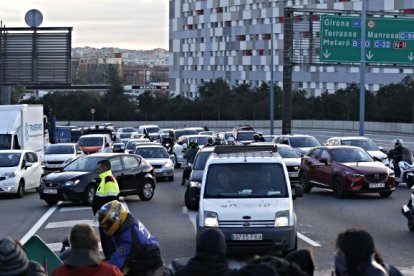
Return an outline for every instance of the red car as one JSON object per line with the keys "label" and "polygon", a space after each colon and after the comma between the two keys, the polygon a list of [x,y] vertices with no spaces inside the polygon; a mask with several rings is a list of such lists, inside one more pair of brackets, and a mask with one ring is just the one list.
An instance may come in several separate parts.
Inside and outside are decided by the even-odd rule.
{"label": "red car", "polygon": [[313,186],[332,190],[336,197],[342,198],[352,193],[378,193],[383,197],[389,197],[396,188],[395,181],[394,172],[390,169],[380,162],[374,160],[366,151],[361,148],[352,146],[320,146],[310,150],[301,160],[299,175],[299,183],[303,186],[304,192],[310,192]]}

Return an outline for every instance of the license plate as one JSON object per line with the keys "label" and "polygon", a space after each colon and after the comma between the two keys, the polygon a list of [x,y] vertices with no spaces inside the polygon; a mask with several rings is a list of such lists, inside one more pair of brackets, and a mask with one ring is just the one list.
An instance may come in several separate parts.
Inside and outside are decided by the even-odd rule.
{"label": "license plate", "polygon": [[232,240],[261,240],[263,239],[263,235],[260,233],[258,234],[232,234],[231,236]]}
{"label": "license plate", "polygon": [[370,183],[369,186],[369,188],[383,188],[385,187],[385,183]]}
{"label": "license plate", "polygon": [[298,172],[289,172],[289,177],[298,177]]}
{"label": "license plate", "polygon": [[43,192],[45,194],[57,194],[57,190],[55,189],[44,189]]}

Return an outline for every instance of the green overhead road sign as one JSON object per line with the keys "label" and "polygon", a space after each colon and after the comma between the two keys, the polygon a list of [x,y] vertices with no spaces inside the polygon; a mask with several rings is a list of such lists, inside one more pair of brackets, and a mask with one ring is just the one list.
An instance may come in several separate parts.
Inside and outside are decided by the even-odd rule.
{"label": "green overhead road sign", "polygon": [[[372,17],[366,20],[366,51],[365,62],[370,63],[414,64],[414,20],[394,18],[382,18]],[[321,17],[320,52],[320,62],[360,62],[361,58],[361,20],[359,16],[337,16],[325,15]]]}

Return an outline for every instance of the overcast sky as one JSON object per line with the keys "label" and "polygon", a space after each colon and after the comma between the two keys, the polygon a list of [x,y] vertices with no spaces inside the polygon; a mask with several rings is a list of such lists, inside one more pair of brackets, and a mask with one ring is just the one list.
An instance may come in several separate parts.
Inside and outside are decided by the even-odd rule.
{"label": "overcast sky", "polygon": [[168,49],[168,0],[0,0],[0,19],[6,27],[27,27],[24,19],[26,12],[32,9],[38,9],[43,15],[43,22],[39,27],[73,27],[72,40],[72,47],[82,47],[87,46],[99,48],[106,47],[114,47],[137,50],[159,48]]}

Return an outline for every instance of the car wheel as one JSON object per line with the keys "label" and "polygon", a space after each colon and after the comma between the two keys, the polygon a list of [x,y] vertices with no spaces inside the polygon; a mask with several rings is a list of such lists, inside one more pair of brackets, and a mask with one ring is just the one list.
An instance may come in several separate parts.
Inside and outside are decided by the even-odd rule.
{"label": "car wheel", "polygon": [[332,186],[333,192],[335,197],[339,198],[343,198],[346,196],[347,192],[345,186],[342,182],[340,178],[339,177],[335,177],[333,180]]}
{"label": "car wheel", "polygon": [[91,185],[89,185],[84,192],[83,204],[84,203],[86,205],[91,206],[93,202],[93,200],[96,190],[95,186]]}
{"label": "car wheel", "polygon": [[143,184],[138,191],[138,195],[141,200],[143,201],[147,201],[151,200],[154,194],[154,185],[151,181],[147,180],[145,180]]}
{"label": "car wheel", "polygon": [[181,166],[182,165],[178,162],[176,154],[174,154],[174,167],[176,168],[180,168]]}
{"label": "car wheel", "polygon": [[411,232],[414,232],[414,220],[412,219],[408,219],[408,227]]}
{"label": "car wheel", "polygon": [[299,176],[299,182],[302,187],[303,187],[303,191],[306,193],[308,193],[310,192],[312,188],[312,184],[310,183],[308,175],[304,172],[302,172]]}
{"label": "car wheel", "polygon": [[381,197],[385,197],[383,198],[388,197],[392,194],[392,191],[384,191],[386,192],[381,192],[379,193]]}
{"label": "car wheel", "polygon": [[50,206],[52,206],[58,203],[58,201],[56,200],[45,200],[46,203]]}
{"label": "car wheel", "polygon": [[24,196],[25,190],[25,184],[23,179],[21,179],[19,183],[19,185],[16,193],[16,197],[18,198],[22,198]]}
{"label": "car wheel", "polygon": [[184,199],[185,200],[185,204],[188,210],[198,210],[199,206],[198,207],[198,203],[194,197],[192,197],[192,194],[189,188],[187,188],[185,192]]}

